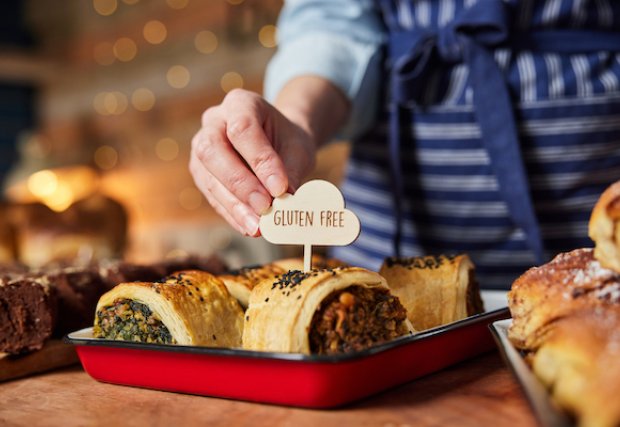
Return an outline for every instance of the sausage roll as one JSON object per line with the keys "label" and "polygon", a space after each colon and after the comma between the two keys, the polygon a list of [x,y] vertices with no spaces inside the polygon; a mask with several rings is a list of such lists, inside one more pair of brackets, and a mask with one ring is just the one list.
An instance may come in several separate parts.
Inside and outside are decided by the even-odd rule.
{"label": "sausage roll", "polygon": [[274,264],[268,264],[263,266],[256,266],[244,267],[238,270],[232,271],[226,274],[218,276],[222,281],[232,296],[235,297],[244,309],[248,307],[251,292],[256,285],[263,280],[267,279],[271,279],[278,275],[287,272],[284,269]]}
{"label": "sausage roll", "polygon": [[386,280],[393,294],[398,297],[407,310],[409,319],[416,330],[424,330],[456,321],[484,311],[483,304],[480,296],[479,287],[474,274],[474,266],[467,255],[449,256],[448,255],[402,258],[386,258],[379,272]]}
{"label": "sausage roll", "polygon": [[252,292],[249,308],[246,312],[242,346],[247,349],[266,351],[324,354],[333,354],[357,351],[414,332],[406,317],[406,311],[397,298],[391,294],[384,279],[376,273],[358,267],[348,267],[329,270],[291,271],[271,280],[262,281]]}
{"label": "sausage roll", "polygon": [[237,301],[231,296],[222,282],[211,274],[199,271],[183,271],[168,277],[157,283],[137,282],[120,284],[102,296],[97,306],[94,331],[96,337],[152,343],[228,347],[240,347],[243,324],[243,312]]}
{"label": "sausage roll", "polygon": [[596,245],[594,255],[604,267],[620,272],[620,180],[606,189],[600,197],[593,209],[589,224],[589,235]]}
{"label": "sausage roll", "polygon": [[508,303],[513,319],[512,325],[509,331],[509,337],[516,347],[526,350],[534,350],[539,346],[547,327],[557,320],[585,307],[595,307],[605,305],[620,305],[620,275],[614,271],[603,267],[594,257],[593,249],[585,248],[558,255],[550,262],[542,266],[531,268],[514,282],[508,296]]}

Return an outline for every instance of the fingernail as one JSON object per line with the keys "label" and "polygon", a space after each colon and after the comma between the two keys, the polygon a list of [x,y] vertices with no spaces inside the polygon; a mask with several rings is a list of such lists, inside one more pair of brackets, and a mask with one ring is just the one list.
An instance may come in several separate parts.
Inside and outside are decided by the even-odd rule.
{"label": "fingernail", "polygon": [[282,178],[276,175],[270,175],[266,180],[266,186],[269,191],[273,197],[277,197],[283,194],[286,190],[286,184]]}
{"label": "fingernail", "polygon": [[258,214],[261,215],[270,207],[271,202],[270,198],[260,192],[256,191],[249,194],[248,201],[253,210]]}
{"label": "fingernail", "polygon": [[244,221],[245,228],[247,233],[251,236],[253,236],[258,231],[259,223],[257,217],[249,214],[245,216]]}

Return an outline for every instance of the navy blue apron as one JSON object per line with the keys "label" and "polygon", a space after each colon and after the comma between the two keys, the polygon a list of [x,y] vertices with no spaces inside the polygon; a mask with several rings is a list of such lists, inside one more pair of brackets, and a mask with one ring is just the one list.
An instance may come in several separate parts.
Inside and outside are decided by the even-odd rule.
{"label": "navy blue apron", "polygon": [[[353,145],[351,161],[343,188],[348,205],[361,216],[362,234],[356,245],[335,251],[335,256],[376,268],[384,256],[468,252],[476,264],[483,287],[508,288],[512,279],[530,266],[543,263],[557,252],[590,245],[586,232],[588,215],[596,198],[609,183],[620,178],[620,127],[612,124],[620,118],[619,89],[597,93],[578,79],[595,79],[580,72],[605,62],[605,56],[620,51],[620,32],[571,27],[519,29],[516,23],[519,12],[516,4],[498,0],[481,0],[469,7],[451,0],[455,17],[442,25],[403,25],[403,6],[406,2],[412,15],[423,1],[380,1],[389,36],[385,62],[389,85],[378,125]],[[565,97],[552,95],[554,82],[535,73],[542,62],[549,73],[559,63]],[[466,72],[461,99],[433,99],[432,85],[436,94],[449,89],[454,95],[454,69]],[[528,60],[518,56],[523,51],[531,60],[536,98],[519,92],[526,82]],[[514,59],[512,66],[498,63],[498,51],[508,52]],[[511,79],[513,67],[519,70],[517,90]],[[567,96],[571,84],[584,93]],[[562,71],[574,66],[575,77]],[[581,122],[586,130],[569,128]],[[440,20],[441,9],[436,8],[435,17]],[[424,2],[430,7],[441,2]],[[555,162],[552,154],[559,153]]]}

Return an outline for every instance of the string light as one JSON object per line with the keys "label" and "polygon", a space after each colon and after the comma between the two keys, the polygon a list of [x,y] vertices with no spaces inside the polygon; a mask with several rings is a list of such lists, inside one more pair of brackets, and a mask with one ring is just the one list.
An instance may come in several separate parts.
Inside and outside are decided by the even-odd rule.
{"label": "string light", "polygon": [[276,38],[277,28],[273,25],[265,25],[259,30],[258,37],[259,41],[264,47],[271,48],[275,47],[277,43]]}
{"label": "string light", "polygon": [[189,70],[185,67],[180,65],[175,65],[170,68],[167,73],[166,77],[169,85],[174,88],[180,89],[185,87],[189,84],[191,77]]}
{"label": "string light", "polygon": [[143,35],[146,41],[152,44],[160,44],[166,39],[167,35],[167,29],[165,25],[161,21],[155,20],[151,20],[144,25],[143,31]]}
{"label": "string light", "polygon": [[94,59],[98,64],[103,65],[110,65],[115,62],[115,57],[112,43],[108,42],[103,42],[98,44],[94,47],[93,54]]}
{"label": "string light", "polygon": [[134,91],[131,97],[131,102],[135,109],[142,112],[148,111],[152,109],[155,103],[156,99],[154,93],[150,90],[146,88],[139,88]]}
{"label": "string light", "polygon": [[170,8],[175,9],[181,9],[185,8],[188,4],[189,0],[166,0],[166,2]]}
{"label": "string light", "polygon": [[213,52],[217,49],[218,45],[218,41],[217,37],[214,33],[210,31],[205,30],[197,33],[194,40],[194,45],[198,51],[205,54],[209,54]]}
{"label": "string light", "polygon": [[224,74],[220,81],[221,88],[227,93],[236,88],[242,88],[244,83],[242,76],[236,72],[232,71]]}
{"label": "string light", "polygon": [[178,200],[181,207],[187,210],[195,210],[199,208],[202,204],[202,194],[194,187],[189,187],[184,189],[180,192]]}
{"label": "string light", "polygon": [[179,147],[178,142],[171,138],[161,138],[157,143],[155,147],[155,151],[157,156],[162,160],[167,161],[171,161],[177,158],[179,151]]}
{"label": "string light", "polygon": [[109,16],[113,14],[116,10],[118,6],[117,0],[93,0],[93,7],[97,13],[103,16]]}
{"label": "string light", "polygon": [[137,53],[137,47],[134,41],[127,37],[121,37],[114,43],[113,50],[114,54],[120,61],[127,62],[133,60]]}
{"label": "string light", "polygon": [[94,154],[94,159],[95,163],[100,169],[105,170],[109,170],[115,167],[118,161],[118,153],[115,148],[107,145],[102,146],[98,147]]}

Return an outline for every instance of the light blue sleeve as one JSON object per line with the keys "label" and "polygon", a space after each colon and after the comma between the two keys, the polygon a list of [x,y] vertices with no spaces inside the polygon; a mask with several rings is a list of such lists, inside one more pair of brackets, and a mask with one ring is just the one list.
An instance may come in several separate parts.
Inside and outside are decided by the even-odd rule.
{"label": "light blue sleeve", "polygon": [[265,97],[272,102],[284,85],[293,78],[304,75],[316,75],[327,79],[343,91],[350,100],[352,108],[348,124],[339,133],[339,137],[350,138],[356,136],[368,128],[374,122],[378,99],[380,76],[380,48],[385,39],[381,18],[373,0],[287,0],[279,18],[278,27],[278,50],[268,66],[265,83]]}

